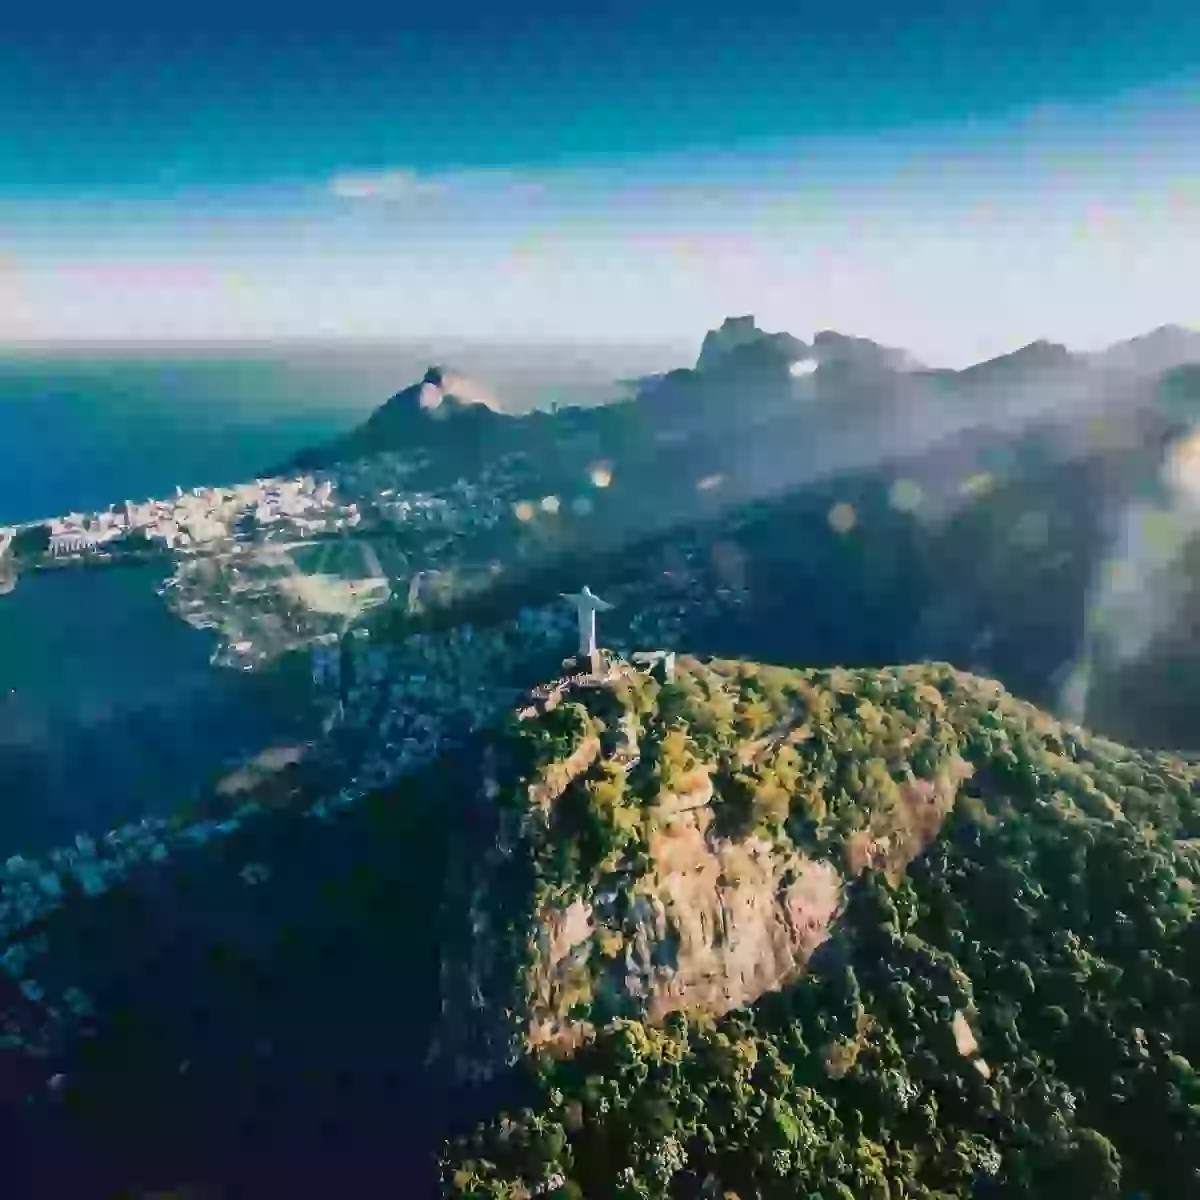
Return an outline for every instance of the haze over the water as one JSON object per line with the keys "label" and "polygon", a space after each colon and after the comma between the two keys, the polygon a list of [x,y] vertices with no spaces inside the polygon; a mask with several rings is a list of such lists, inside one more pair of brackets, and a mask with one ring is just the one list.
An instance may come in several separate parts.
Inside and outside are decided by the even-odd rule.
{"label": "haze over the water", "polygon": [[754,312],[762,325],[806,335],[828,326],[907,348],[934,365],[963,365],[1044,337],[1087,350],[1167,322],[1200,323],[1200,8],[1155,0],[1096,7],[1074,0],[1051,7],[1023,3],[986,15],[919,4],[821,7],[788,15],[739,4],[723,15],[626,4],[564,23],[550,4],[525,5],[520,16],[456,2],[404,19],[405,34],[340,26],[318,30],[290,7],[252,31],[164,29],[160,10],[75,19],[69,38],[26,27],[0,46],[0,343],[133,342],[343,337],[599,343],[695,339],[727,313]]}

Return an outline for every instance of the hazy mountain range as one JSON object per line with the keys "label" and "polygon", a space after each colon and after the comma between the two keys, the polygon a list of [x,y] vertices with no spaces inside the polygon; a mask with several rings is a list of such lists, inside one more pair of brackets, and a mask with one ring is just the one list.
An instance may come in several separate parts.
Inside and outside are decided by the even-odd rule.
{"label": "hazy mountain range", "polygon": [[446,366],[431,368],[424,378],[396,394],[343,439],[300,453],[291,465],[309,467],[386,451],[429,454],[439,474],[468,473],[481,463],[519,452],[552,476],[559,474],[584,450],[621,468],[646,469],[656,476],[690,467],[693,482],[720,469],[728,498],[762,494],[831,470],[898,457],[970,428],[1014,430],[1039,420],[1066,425],[1078,418],[1170,410],[1172,400],[1186,404],[1188,390],[1172,373],[1200,361],[1200,333],[1169,325],[1096,354],[1076,354],[1054,343],[1039,342],[960,371],[924,368],[903,351],[831,331],[819,331],[809,343],[787,333],[767,334],[745,316],[730,318],[705,336],[697,365],[634,381],[635,394],[595,408],[511,414],[493,388],[470,381]]}
{"label": "hazy mountain range", "polygon": [[[1112,733],[1177,746],[1200,744],[1200,701],[1177,683],[1188,673],[1173,665],[1171,688],[1144,666],[1165,645],[1178,665],[1196,588],[1184,549],[1200,529],[1200,475],[1193,434],[1200,417],[1200,333],[1170,325],[1090,355],[1042,341],[960,371],[925,368],[902,351],[826,330],[809,340],[760,330],[751,317],[733,317],[705,336],[696,366],[641,378],[631,396],[602,406],[509,414],[490,390],[437,367],[387,401],[345,438],[303,453],[290,466],[313,467],[388,451],[420,464],[415,480],[471,479],[498,461],[519,461],[530,496],[588,494],[598,499],[589,521],[556,518],[555,547],[585,556],[565,570],[603,572],[585,557],[606,546],[641,560],[646,537],[668,547],[681,526],[701,521],[713,547],[736,545],[742,573],[760,581],[746,629],[713,631],[723,652],[797,663],[947,660],[996,676],[1020,694],[1079,716],[1099,712]],[[1148,708],[1114,702],[1135,663],[1110,637],[1114,626],[1137,631],[1139,688],[1160,698],[1152,726],[1137,717]],[[588,479],[598,463],[610,482],[600,499]],[[804,618],[780,622],[786,596]],[[857,528],[834,530],[828,517],[835,512]]]}

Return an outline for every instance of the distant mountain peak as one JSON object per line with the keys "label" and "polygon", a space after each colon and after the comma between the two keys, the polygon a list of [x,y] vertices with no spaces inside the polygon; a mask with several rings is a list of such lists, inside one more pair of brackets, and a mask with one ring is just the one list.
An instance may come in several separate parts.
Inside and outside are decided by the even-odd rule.
{"label": "distant mountain peak", "polygon": [[821,362],[834,361],[860,367],[897,371],[912,370],[919,366],[915,359],[904,350],[885,346],[866,338],[844,334],[830,329],[824,329],[815,333],[813,339],[813,352]]}
{"label": "distant mountain peak", "polygon": [[435,364],[428,367],[419,383],[415,384],[399,393],[388,402],[399,406],[416,407],[427,412],[442,408],[446,405],[459,408],[478,405],[499,412],[501,406],[494,396],[483,386],[443,365]]}
{"label": "distant mountain peak", "polygon": [[752,343],[766,336],[757,326],[753,315],[726,317],[717,329],[708,331],[705,335],[696,365],[697,370],[709,369],[728,353],[740,346]]}
{"label": "distant mountain peak", "polygon": [[1164,324],[1146,333],[1110,346],[1094,357],[1100,364],[1106,367],[1143,373],[1160,373],[1183,365],[1200,362],[1200,332],[1177,324]]}
{"label": "distant mountain peak", "polygon": [[[930,371],[900,349],[827,328],[815,332],[810,345],[786,332],[764,332],[752,313],[728,316],[707,332],[695,366],[613,385],[618,410],[585,415],[582,410],[543,414],[530,421],[504,408],[487,389],[442,362],[429,365],[417,382],[392,396],[362,424],[333,444],[302,452],[289,465],[305,467],[372,456],[389,450],[426,452],[450,478],[465,474],[464,460],[477,464],[508,453],[531,454],[553,474],[574,446],[587,443],[592,458],[645,457],[637,438],[652,446],[695,439],[689,453],[703,451],[724,468],[734,439],[760,439],[765,453],[776,453],[775,438],[792,438],[796,419],[803,420],[809,441],[823,435],[831,412],[843,426],[852,410],[864,446],[880,437],[881,421],[914,416],[934,404],[938,422],[964,420],[973,407],[958,415],[945,408],[950,395],[973,398],[980,386],[989,397],[1015,383],[1022,395],[1004,398],[1012,419],[1026,419],[1026,409],[1047,400],[1043,388],[1053,389],[1053,403],[1061,405],[1064,386],[1083,405],[1132,402],[1123,372],[1148,378],[1200,361],[1200,333],[1170,324],[1096,355],[1073,354],[1064,345],[1041,339],[961,371]],[[1172,382],[1173,403],[1190,408],[1194,387],[1190,374]],[[847,430],[838,425],[839,452],[853,456]],[[781,477],[798,469],[794,456],[778,468]],[[725,473],[715,468],[702,477]]]}
{"label": "distant mountain peak", "polygon": [[743,315],[741,316],[728,316],[723,321],[719,330],[731,334],[756,334],[762,332],[758,330],[754,315]]}
{"label": "distant mountain peak", "polygon": [[748,361],[747,356],[757,359],[761,356],[788,362],[806,357],[810,347],[787,332],[768,333],[758,327],[753,315],[725,317],[719,329],[709,331],[705,336],[696,366],[696,371],[708,371],[723,365],[732,365],[731,356],[737,355],[737,362],[744,365]]}
{"label": "distant mountain peak", "polygon": [[1073,356],[1069,349],[1063,344],[1050,341],[1046,339],[1038,339],[1014,351],[1008,358],[1017,361],[1055,364],[1071,360]]}
{"label": "distant mountain peak", "polygon": [[1115,344],[1116,346],[1160,343],[1170,341],[1184,341],[1193,342],[1200,338],[1200,332],[1178,323],[1167,323],[1156,327],[1144,334],[1136,336],[1124,342]]}
{"label": "distant mountain peak", "polygon": [[965,369],[959,374],[966,378],[978,378],[1005,377],[1015,374],[1055,370],[1081,362],[1065,345],[1042,339],[1038,339],[1009,353],[995,357]]}

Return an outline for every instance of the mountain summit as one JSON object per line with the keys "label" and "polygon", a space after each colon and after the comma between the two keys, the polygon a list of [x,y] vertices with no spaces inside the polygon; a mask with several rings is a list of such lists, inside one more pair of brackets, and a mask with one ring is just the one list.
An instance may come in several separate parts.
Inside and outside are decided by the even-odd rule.
{"label": "mountain summit", "polygon": [[1159,373],[1181,366],[1200,363],[1200,331],[1168,323],[1145,334],[1114,345],[1094,356],[1098,364],[1105,367],[1142,373]]}
{"label": "mountain summit", "polygon": [[804,342],[788,333],[767,333],[758,327],[752,315],[725,318],[718,329],[709,331],[705,336],[696,365],[696,371],[707,371],[722,365],[733,352],[756,346],[761,354],[765,353],[787,363],[806,358],[811,351]]}
{"label": "mountain summit", "polygon": [[443,365],[430,365],[420,380],[392,396],[350,433],[329,444],[304,450],[287,466],[288,470],[321,468],[337,462],[369,458],[387,451],[418,453],[442,450],[451,466],[459,451],[475,447],[493,422],[506,419],[497,400],[485,387]]}
{"label": "mountain summit", "polygon": [[422,413],[445,415],[473,406],[479,406],[494,412],[500,412],[500,405],[483,386],[442,365],[430,365],[421,380],[393,396],[369,419],[403,423]]}
{"label": "mountain summit", "polygon": [[998,356],[967,368],[958,374],[962,379],[971,381],[1006,382],[1084,365],[1086,361],[1072,354],[1065,345],[1044,340],[1037,340],[1009,353]]}
{"label": "mountain summit", "polygon": [[421,382],[422,393],[420,400],[422,408],[431,409],[440,407],[443,401],[460,406],[475,404],[500,412],[500,404],[483,385],[444,366],[435,365],[428,368]]}
{"label": "mountain summit", "polygon": [[845,335],[832,330],[821,330],[815,334],[813,341],[813,352],[821,362],[838,362],[864,368],[896,372],[919,369],[920,364],[906,351],[881,345],[867,338]]}

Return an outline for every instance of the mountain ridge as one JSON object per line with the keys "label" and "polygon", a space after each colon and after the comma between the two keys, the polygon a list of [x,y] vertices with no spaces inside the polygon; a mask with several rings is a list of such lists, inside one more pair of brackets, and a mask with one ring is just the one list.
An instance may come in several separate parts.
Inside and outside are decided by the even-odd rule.
{"label": "mountain ridge", "polygon": [[[310,469],[356,456],[427,449],[453,454],[446,432],[434,418],[446,419],[473,442],[485,426],[507,453],[520,448],[524,430],[538,447],[553,439],[556,419],[571,414],[570,421],[595,428],[601,440],[622,422],[613,413],[622,412],[628,425],[649,425],[649,434],[666,432],[679,420],[713,424],[715,435],[761,408],[768,425],[795,416],[795,401],[812,393],[805,366],[815,367],[816,393],[837,408],[840,388],[848,387],[876,395],[877,407],[891,391],[924,409],[931,404],[923,385],[936,383],[935,394],[942,406],[958,390],[966,406],[976,385],[1079,384],[1099,393],[1106,385],[1091,373],[1098,369],[1139,377],[1156,376],[1190,362],[1200,362],[1200,334],[1178,326],[1165,326],[1092,355],[1076,354],[1060,344],[1041,340],[960,370],[927,368],[904,351],[827,329],[817,331],[810,344],[788,333],[766,333],[748,316],[730,317],[706,334],[695,365],[633,382],[634,394],[623,398],[616,383],[612,402],[592,409],[510,414],[479,385],[469,385],[476,394],[456,397],[441,387],[442,369],[432,366],[423,379],[397,393],[351,434],[335,443],[302,451],[287,466]],[[418,403],[419,395],[437,389],[439,403]],[[492,422],[480,415],[480,406],[498,419]],[[736,388],[737,399],[724,393]]]}

